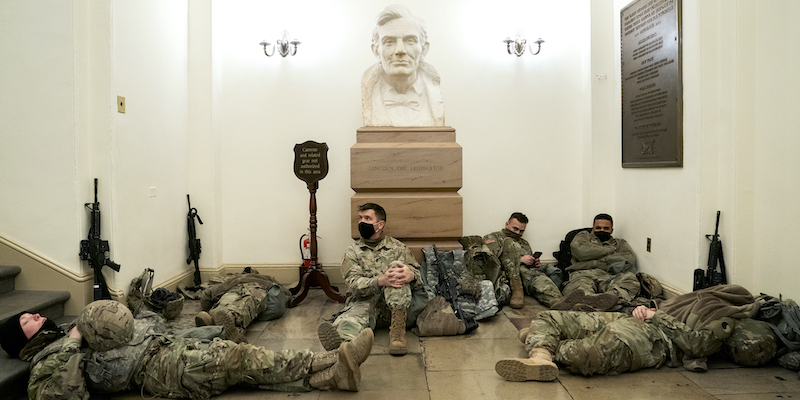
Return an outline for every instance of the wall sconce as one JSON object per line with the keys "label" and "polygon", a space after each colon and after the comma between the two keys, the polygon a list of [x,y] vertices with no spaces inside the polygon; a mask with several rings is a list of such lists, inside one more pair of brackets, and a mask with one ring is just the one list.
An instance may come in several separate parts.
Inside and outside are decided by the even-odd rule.
{"label": "wall sconce", "polygon": [[[524,37],[522,31],[518,29],[514,41],[508,36],[504,41],[507,45],[507,50],[509,54],[514,54],[519,57],[525,52],[525,48],[527,41]],[[532,43],[538,44],[537,50],[534,54],[532,44],[529,45],[531,54],[534,55],[538,55],[541,50],[541,44],[545,42],[540,38]],[[513,45],[513,51],[512,48],[512,43]]]}
{"label": "wall sconce", "polygon": [[[278,52],[283,58],[290,54],[293,56],[297,53],[297,46],[302,43],[296,39],[289,41],[289,35],[288,31],[284,30],[280,39],[277,40]],[[258,44],[263,47],[264,53],[266,56],[270,57],[274,55],[276,50],[274,45],[265,40]],[[271,54],[267,52],[267,47],[271,45],[272,47],[272,52]]]}

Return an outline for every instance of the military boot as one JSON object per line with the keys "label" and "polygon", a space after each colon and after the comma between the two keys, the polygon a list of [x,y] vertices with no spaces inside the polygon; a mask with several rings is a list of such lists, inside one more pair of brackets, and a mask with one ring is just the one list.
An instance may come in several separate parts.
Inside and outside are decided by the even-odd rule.
{"label": "military boot", "polygon": [[321,323],[318,327],[318,337],[323,347],[327,350],[333,350],[339,347],[342,342],[342,339],[339,334],[336,328],[329,322],[326,321]]}
{"label": "military boot", "polygon": [[548,350],[541,348],[534,348],[529,352],[530,358],[503,359],[497,362],[495,368],[496,372],[506,380],[518,382],[531,380],[538,381],[551,381],[557,379],[559,370],[557,366],[552,360],[552,356]]}
{"label": "military boot", "polygon": [[524,328],[520,329],[519,333],[518,334],[518,338],[522,341],[520,342],[525,343],[530,330],[529,326]]}
{"label": "military boot", "polygon": [[312,387],[322,389],[336,389],[350,391],[357,391],[360,384],[361,376],[357,360],[358,356],[349,342],[343,342],[336,352],[338,358],[333,366],[318,372],[314,372],[312,360],[312,375],[309,380],[309,383]]}
{"label": "military boot", "polygon": [[311,368],[311,372],[314,373],[319,372],[325,370],[334,366],[338,360],[339,356],[338,348],[337,350],[319,352],[315,352],[312,357]]}
{"label": "military boot", "polygon": [[200,327],[203,326],[207,326],[214,325],[213,319],[208,312],[204,311],[200,311],[195,318],[196,326]]}
{"label": "military boot", "polygon": [[374,339],[374,334],[372,328],[366,328],[360,332],[358,336],[349,342],[358,365],[361,365],[367,358],[370,354]]}
{"label": "military boot", "polygon": [[510,283],[512,293],[510,301],[510,307],[515,309],[519,309],[523,308],[524,304],[524,291],[520,276],[515,277],[511,278]]}
{"label": "military boot", "polygon": [[391,323],[389,335],[390,341],[389,352],[393,355],[403,355],[407,354],[406,335],[406,322],[407,312],[406,308],[400,307],[394,307],[391,312]]}
{"label": "military boot", "polygon": [[[615,306],[619,299],[617,295],[611,291],[598,294],[587,294],[581,289],[576,289],[561,298],[552,304],[550,309],[563,311],[572,310],[580,311],[579,310],[605,311]],[[576,309],[575,307],[580,304]]]}
{"label": "military boot", "polygon": [[209,313],[213,319],[214,323],[218,325],[222,325],[224,329],[223,332],[225,339],[233,341],[237,343],[246,343],[247,341],[242,330],[235,325],[234,318],[230,313],[220,309],[213,309]]}

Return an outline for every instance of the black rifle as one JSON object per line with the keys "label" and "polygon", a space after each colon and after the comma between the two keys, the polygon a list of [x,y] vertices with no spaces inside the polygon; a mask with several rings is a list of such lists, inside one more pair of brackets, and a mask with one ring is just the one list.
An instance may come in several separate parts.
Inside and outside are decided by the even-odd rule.
{"label": "black rifle", "polygon": [[[707,264],[707,270],[704,276],[702,269],[696,269],[694,275],[694,290],[705,288],[722,284],[727,284],[724,259],[721,240],[719,238],[720,210],[717,212],[715,232],[714,235],[706,235],[706,238],[710,240],[709,254]],[[719,263],[719,272],[716,270]]]}
{"label": "black rifle", "polygon": [[459,289],[457,279],[448,275],[443,264],[440,259],[435,245],[432,246],[434,257],[434,262],[438,276],[438,282],[436,288],[436,292],[443,296],[446,301],[450,303],[457,318],[465,324],[465,333],[468,333],[476,329],[478,326],[474,319],[465,315],[458,302],[459,295],[472,295],[470,291]]}
{"label": "black rifle", "polygon": [[94,300],[107,299],[111,299],[107,284],[102,274],[102,267],[106,266],[118,272],[120,271],[120,266],[109,259],[106,254],[109,250],[109,245],[108,241],[100,239],[101,235],[101,221],[100,206],[97,199],[98,181],[95,177],[94,182],[94,203],[85,203],[85,207],[90,210],[91,221],[87,240],[80,241],[80,251],[79,255],[82,260],[88,260],[90,266],[94,271],[94,283],[93,288],[94,296]]}
{"label": "black rifle", "polygon": [[189,194],[187,194],[187,199],[189,210],[187,216],[188,242],[189,254],[189,258],[187,258],[187,265],[194,261],[195,272],[194,273],[194,282],[197,287],[201,284],[201,277],[199,269],[199,259],[201,251],[201,242],[196,236],[196,231],[194,218],[196,217],[198,222],[203,225],[203,223],[198,214],[197,209],[191,207],[190,198]]}

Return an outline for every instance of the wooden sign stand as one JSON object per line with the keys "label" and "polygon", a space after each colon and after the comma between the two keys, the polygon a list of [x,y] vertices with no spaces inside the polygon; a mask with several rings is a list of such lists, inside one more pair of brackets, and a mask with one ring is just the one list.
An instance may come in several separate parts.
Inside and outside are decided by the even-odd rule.
{"label": "wooden sign stand", "polygon": [[316,215],[317,207],[315,194],[318,188],[318,181],[325,177],[328,171],[327,154],[327,144],[308,141],[295,146],[295,176],[306,182],[310,193],[310,262],[308,266],[299,266],[300,281],[297,286],[289,290],[293,296],[289,307],[295,307],[306,297],[310,288],[319,287],[333,300],[344,303],[345,297],[339,293],[337,288],[332,286],[329,279],[318,263],[317,252],[317,220]]}

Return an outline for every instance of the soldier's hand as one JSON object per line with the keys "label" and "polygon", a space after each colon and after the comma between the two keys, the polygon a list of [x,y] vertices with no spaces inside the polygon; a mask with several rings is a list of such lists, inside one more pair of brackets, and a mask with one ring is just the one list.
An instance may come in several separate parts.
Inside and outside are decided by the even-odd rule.
{"label": "soldier's hand", "polygon": [[656,310],[647,307],[643,305],[641,305],[633,309],[632,316],[639,319],[643,321],[650,319],[652,319],[654,315]]}
{"label": "soldier's hand", "polygon": [[535,263],[537,259],[535,258],[531,255],[525,255],[521,257],[520,262],[523,264],[530,266],[534,266]]}
{"label": "soldier's hand", "polygon": [[414,271],[409,267],[401,262],[397,262],[394,268],[395,273],[397,281],[400,285],[405,284],[411,282],[414,278]]}
{"label": "soldier's hand", "polygon": [[383,286],[396,288],[400,288],[402,285],[399,278],[402,274],[397,267],[391,267],[379,278],[378,282],[380,286]]}

